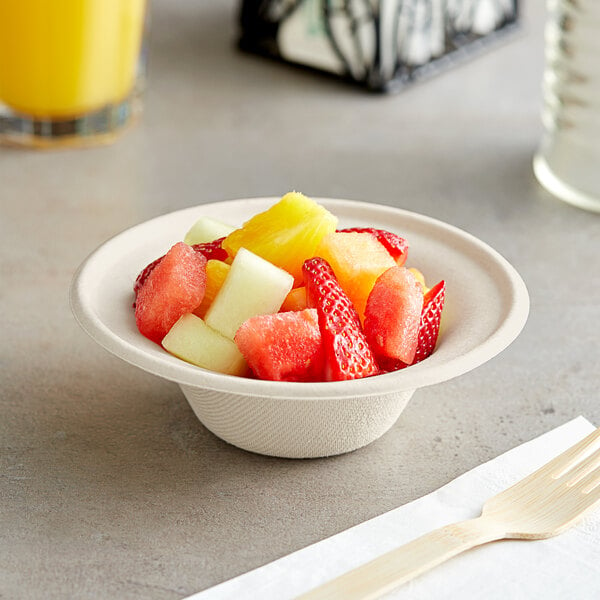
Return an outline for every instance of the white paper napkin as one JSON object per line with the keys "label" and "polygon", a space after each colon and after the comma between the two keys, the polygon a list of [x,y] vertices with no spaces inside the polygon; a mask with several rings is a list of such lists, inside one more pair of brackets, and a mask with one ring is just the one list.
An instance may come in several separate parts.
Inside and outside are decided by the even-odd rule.
{"label": "white paper napkin", "polygon": [[[478,516],[485,500],[521,479],[592,431],[594,426],[583,417],[579,417],[464,474],[433,493],[280,559],[192,596],[187,600],[289,600],[329,580],[433,529],[454,522]],[[600,510],[595,510],[567,532],[547,540],[531,541],[500,541],[481,546],[452,559],[387,595],[386,599],[427,600],[445,598],[484,598],[488,600],[529,600],[538,598],[564,600],[600,599]]]}

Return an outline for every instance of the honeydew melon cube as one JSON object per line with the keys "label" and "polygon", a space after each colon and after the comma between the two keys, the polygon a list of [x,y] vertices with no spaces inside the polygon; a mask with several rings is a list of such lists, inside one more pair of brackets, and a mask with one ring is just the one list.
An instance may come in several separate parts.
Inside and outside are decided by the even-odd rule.
{"label": "honeydew melon cube", "polygon": [[222,222],[207,216],[201,216],[192,226],[186,234],[184,238],[184,242],[189,245],[211,242],[221,237],[225,237],[234,230],[234,228]]}
{"label": "honeydew melon cube", "polygon": [[233,261],[229,272],[222,286],[205,315],[205,323],[232,341],[238,328],[249,318],[253,316],[278,312],[285,298],[292,288],[294,281],[293,276],[285,271],[244,248],[240,248]]}
{"label": "honeydew melon cube", "polygon": [[202,319],[191,313],[186,313],[171,328],[162,341],[162,345],[167,351],[181,359],[203,368],[226,374],[243,376],[248,372],[247,363],[234,342],[219,333],[207,325]]}

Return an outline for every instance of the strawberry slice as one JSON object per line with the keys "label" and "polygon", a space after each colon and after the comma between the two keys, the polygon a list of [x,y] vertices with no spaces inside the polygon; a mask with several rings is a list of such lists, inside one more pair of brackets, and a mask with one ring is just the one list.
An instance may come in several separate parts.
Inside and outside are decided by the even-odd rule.
{"label": "strawberry slice", "polygon": [[358,314],[348,297],[339,284],[330,265],[319,256],[304,261],[303,270],[308,307],[317,309],[324,354],[324,377],[326,381],[336,381],[360,378],[378,374],[379,370],[372,351],[363,332]]}
{"label": "strawberry slice", "polygon": [[419,331],[419,339],[416,353],[412,364],[422,361],[426,358],[433,352],[438,338],[442,311],[444,306],[446,285],[444,279],[432,288],[424,295],[423,308]]}
{"label": "strawberry slice", "polygon": [[[133,288],[136,300],[140,290],[148,278],[150,274],[159,263],[164,259],[164,255],[156,259],[147,265],[138,275],[135,281]],[[133,305],[135,308],[135,300]]]}
{"label": "strawberry slice", "polygon": [[344,232],[371,233],[386,249],[398,266],[403,266],[406,261],[409,247],[408,242],[403,238],[393,233],[386,230],[366,227],[357,227],[338,230]]}
{"label": "strawberry slice", "polygon": [[[203,255],[208,260],[214,259],[224,261],[228,256],[227,251],[222,248],[222,241],[226,238],[222,237],[214,241],[197,244],[191,246],[195,251]],[[138,275],[135,281],[133,289],[136,298],[141,288],[154,268],[163,260],[164,256],[163,255],[147,265]],[[133,305],[135,308],[135,301]]]}
{"label": "strawberry slice", "polygon": [[212,241],[192,245],[192,248],[205,256],[207,260],[219,260],[223,261],[228,258],[228,253],[222,246],[222,242],[226,238],[222,237]]}
{"label": "strawberry slice", "polygon": [[[435,348],[439,333],[440,322],[445,299],[445,292],[446,288],[444,279],[439,282],[424,295],[423,302],[423,309],[421,315],[419,330],[417,349],[413,360],[411,364],[415,364],[430,356]],[[385,372],[402,369],[410,365],[399,360],[382,357],[378,360],[381,370]]]}

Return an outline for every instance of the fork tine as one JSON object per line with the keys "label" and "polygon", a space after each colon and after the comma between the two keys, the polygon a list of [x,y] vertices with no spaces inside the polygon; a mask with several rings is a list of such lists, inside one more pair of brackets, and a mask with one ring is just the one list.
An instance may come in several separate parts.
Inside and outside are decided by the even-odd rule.
{"label": "fork tine", "polygon": [[538,485],[540,479],[551,477],[556,485],[563,485],[558,479],[569,471],[580,462],[582,456],[583,456],[600,441],[600,426],[584,438],[529,475],[506,490],[502,494],[511,493],[521,495],[529,493],[528,490]]}
{"label": "fork tine", "polygon": [[572,516],[571,523],[583,518],[586,514],[597,506],[600,502],[600,472],[596,469],[583,478],[578,485],[569,489],[573,490],[567,493],[572,495],[573,491],[580,492],[577,494],[578,510]]}
{"label": "fork tine", "polygon": [[[576,486],[580,487],[584,487],[589,483],[588,479],[593,479],[593,472],[597,470],[600,466],[600,447],[597,450],[587,457],[578,465],[563,476],[567,479],[566,483],[567,487],[572,487]],[[596,475],[600,478],[600,470]],[[591,474],[591,478],[587,476]]]}
{"label": "fork tine", "polygon": [[589,495],[591,499],[592,503],[600,501],[600,473],[596,473],[596,475],[582,490],[583,493]]}
{"label": "fork tine", "polygon": [[559,478],[580,462],[582,455],[600,441],[600,426],[587,436],[564,452],[556,457],[548,463],[535,472],[534,475],[540,475],[549,474],[555,479]]}

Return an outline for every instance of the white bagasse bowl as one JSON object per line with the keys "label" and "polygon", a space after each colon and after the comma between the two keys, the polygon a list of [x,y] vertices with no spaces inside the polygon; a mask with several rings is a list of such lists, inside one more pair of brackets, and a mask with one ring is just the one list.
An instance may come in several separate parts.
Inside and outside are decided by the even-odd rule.
{"label": "white bagasse bowl", "polygon": [[435,352],[424,361],[400,371],[352,381],[307,383],[263,381],[220,374],[191,365],[173,356],[137,332],[134,318],[132,285],[141,269],[180,240],[202,214],[238,226],[279,200],[272,197],[234,200],[201,205],[161,216],[128,229],[105,242],[84,261],[75,274],[70,289],[71,310],[84,330],[104,348],[135,366],[178,384],[200,422],[221,439],[246,450],[267,455],[294,458],[322,457],[349,452],[373,442],[393,426],[416,389],[442,382],[470,371],[498,354],[516,338],[527,320],[530,298],[519,274],[499,253],[468,233],[437,220],[393,207],[356,201],[314,198],[339,218],[339,227],[368,226],[390,230],[406,238],[410,245],[407,264],[423,271],[430,286],[444,278],[447,288],[441,331]]}

